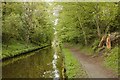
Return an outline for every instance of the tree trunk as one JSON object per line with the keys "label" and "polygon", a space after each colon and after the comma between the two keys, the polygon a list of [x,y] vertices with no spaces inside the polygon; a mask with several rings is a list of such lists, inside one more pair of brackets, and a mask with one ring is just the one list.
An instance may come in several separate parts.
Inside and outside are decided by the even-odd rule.
{"label": "tree trunk", "polygon": [[80,27],[81,27],[83,35],[84,35],[85,44],[87,47],[87,38],[86,33],[83,27],[80,19],[79,20],[79,16],[78,18]]}
{"label": "tree trunk", "polygon": [[99,24],[98,15],[96,17],[96,21],[97,31],[98,37],[101,38],[101,33]]}
{"label": "tree trunk", "polygon": [[101,32],[99,24],[99,13],[98,15],[99,11],[98,3],[97,2],[95,8],[96,12],[96,16],[95,20],[97,29],[97,33],[100,40],[101,37]]}
{"label": "tree trunk", "polygon": [[80,27],[81,25],[83,35],[84,35],[85,44],[87,47],[87,39],[85,31],[80,21]]}

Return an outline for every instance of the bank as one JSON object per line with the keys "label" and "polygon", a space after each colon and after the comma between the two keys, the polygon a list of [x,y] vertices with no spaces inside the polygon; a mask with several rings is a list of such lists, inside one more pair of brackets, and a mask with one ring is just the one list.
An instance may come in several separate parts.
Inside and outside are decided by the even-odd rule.
{"label": "bank", "polygon": [[88,78],[88,76],[86,72],[83,68],[83,67],[75,57],[76,56],[72,55],[71,51],[67,48],[64,47],[62,50],[64,54],[65,58],[64,61],[65,59],[65,65],[67,78]]}
{"label": "bank", "polygon": [[16,42],[9,44],[9,46],[4,44],[2,46],[2,56],[1,60],[4,60],[14,57],[24,54],[31,52],[36,50],[41,49],[45,47],[49,46],[51,45],[46,43],[44,44],[38,45],[31,43],[27,44],[23,42]]}

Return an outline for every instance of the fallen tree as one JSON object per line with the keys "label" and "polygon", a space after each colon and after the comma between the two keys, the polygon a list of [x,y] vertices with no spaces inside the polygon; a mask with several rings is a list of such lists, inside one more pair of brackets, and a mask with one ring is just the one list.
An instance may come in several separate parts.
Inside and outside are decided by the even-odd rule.
{"label": "fallen tree", "polygon": [[120,40],[120,33],[118,32],[114,32],[112,33],[107,35],[103,35],[102,39],[101,39],[99,44],[98,47],[99,48],[103,47],[104,46],[108,47],[106,48],[109,49],[115,46],[116,45],[118,45],[118,41]]}

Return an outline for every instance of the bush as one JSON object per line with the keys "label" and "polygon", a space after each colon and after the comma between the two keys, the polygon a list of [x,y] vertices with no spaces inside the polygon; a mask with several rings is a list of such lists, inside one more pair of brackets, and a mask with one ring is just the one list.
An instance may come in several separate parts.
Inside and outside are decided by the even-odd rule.
{"label": "bush", "polygon": [[111,69],[116,71],[117,73],[118,69],[118,47],[116,47],[112,49],[111,52],[107,53],[108,55],[105,59],[104,63],[106,67],[111,68]]}

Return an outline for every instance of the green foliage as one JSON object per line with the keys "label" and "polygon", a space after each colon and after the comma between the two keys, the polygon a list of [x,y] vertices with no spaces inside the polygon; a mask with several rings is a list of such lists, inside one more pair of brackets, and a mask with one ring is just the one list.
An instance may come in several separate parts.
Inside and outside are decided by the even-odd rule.
{"label": "green foliage", "polygon": [[[19,42],[14,40],[13,39],[14,43],[12,41],[9,46],[3,44],[2,47],[3,48],[2,51],[2,58],[9,57],[16,55],[23,52],[27,50],[28,50],[32,49],[36,46],[32,44],[28,44],[29,46],[24,45],[24,43],[19,41]],[[38,47],[37,45],[36,47]]]}
{"label": "green foliage", "polygon": [[94,51],[95,53],[98,48],[98,46],[100,41],[99,40],[95,40],[92,46],[93,51]]}
{"label": "green foliage", "polygon": [[83,46],[79,44],[68,44],[72,46],[71,47],[75,48],[81,51],[81,53],[88,55],[93,55],[94,53],[94,49],[93,51],[92,46]]}
{"label": "green foliage", "polygon": [[7,2],[3,2],[2,5],[2,24],[3,22],[2,29],[2,34],[3,50],[2,55],[3,53],[3,58],[6,57],[13,56],[17,54],[19,54],[23,52],[35,48],[33,47],[44,46],[44,44],[51,44],[51,42],[53,38],[53,24],[51,20],[50,19],[51,16],[53,16],[52,14],[48,13],[48,10],[50,10],[49,6],[47,4],[49,3],[44,3],[26,2],[27,3],[21,2],[22,3],[14,2],[16,3],[10,2],[12,3]]}
{"label": "green foliage", "polygon": [[[59,38],[64,42],[67,42],[78,43],[84,46],[85,45],[91,45],[93,44],[95,40],[99,40],[99,38],[98,38],[107,33],[118,31],[118,29],[120,30],[118,27],[119,25],[118,20],[116,19],[119,14],[118,13],[118,3],[112,3],[114,2],[108,3],[78,3],[72,2],[74,3],[58,3],[63,6],[63,10],[61,11],[59,19],[59,23],[57,27],[58,31]],[[99,35],[100,33],[100,36]]]}
{"label": "green foliage", "polygon": [[3,12],[3,26],[2,28],[3,32],[2,30],[3,36],[3,43],[8,43],[12,38],[15,39],[23,41],[26,41],[26,43],[34,42],[40,44],[44,43],[48,43],[50,44],[52,40],[53,32],[52,27],[53,25],[49,18],[50,15],[51,17],[51,14],[47,13],[47,10],[48,6],[46,6],[46,3],[10,3],[4,2],[3,4],[2,2]]}
{"label": "green foliage", "polygon": [[25,46],[25,42],[22,41],[12,40],[12,42],[9,42],[9,46],[8,46],[4,44],[2,46],[2,58],[4,58],[13,57],[13,56],[21,54],[35,49],[48,45],[49,44],[43,43],[45,44],[41,44],[41,46],[40,46],[30,43],[26,45]]}
{"label": "green foliage", "polygon": [[119,62],[118,58],[119,60],[118,55],[118,47],[116,47],[112,49],[111,52],[107,53],[108,55],[105,59],[104,64],[108,67],[116,71],[117,73],[118,69],[119,65],[118,67],[118,60]]}
{"label": "green foliage", "polygon": [[80,65],[78,60],[76,60],[74,56],[72,54],[68,49],[64,48],[63,51],[63,52],[65,56],[65,64],[67,72],[66,73],[69,79],[70,78],[84,78],[88,77],[86,72],[83,70],[82,65]]}

